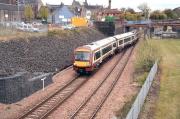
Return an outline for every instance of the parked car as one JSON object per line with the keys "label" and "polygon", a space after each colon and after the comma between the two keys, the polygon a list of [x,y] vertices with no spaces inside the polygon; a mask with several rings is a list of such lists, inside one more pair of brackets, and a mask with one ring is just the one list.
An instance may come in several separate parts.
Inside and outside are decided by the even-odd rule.
{"label": "parked car", "polygon": [[77,28],[73,25],[71,24],[67,24],[69,25],[65,25],[61,27],[65,30],[73,30]]}
{"label": "parked car", "polygon": [[30,24],[20,23],[18,23],[16,28],[19,30],[23,31],[32,32],[39,32],[40,30],[39,29],[34,27]]}

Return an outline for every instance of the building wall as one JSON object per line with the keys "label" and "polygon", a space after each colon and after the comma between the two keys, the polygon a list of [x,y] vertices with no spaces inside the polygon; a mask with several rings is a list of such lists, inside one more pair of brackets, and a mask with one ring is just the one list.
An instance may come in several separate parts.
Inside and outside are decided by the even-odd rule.
{"label": "building wall", "polygon": [[49,16],[48,21],[48,22],[58,24],[66,24],[70,22],[71,18],[75,16],[73,13],[74,12],[71,12],[69,8],[67,7],[69,6],[62,5],[64,6],[60,6],[59,8],[55,8],[57,9]]}
{"label": "building wall", "polygon": [[21,21],[24,17],[24,11],[23,13],[24,9],[23,7],[19,7],[19,17],[18,14],[18,7],[15,5],[8,4],[4,4],[0,3],[0,22],[11,21],[16,21],[21,19]]}
{"label": "building wall", "polygon": [[[43,4],[41,0],[19,0],[20,4],[21,4],[19,8],[19,16],[18,15],[18,6],[16,4],[16,0],[0,0],[0,20],[1,22],[6,21],[15,21],[20,20],[18,19],[24,20],[24,5],[26,4],[30,4],[32,6],[35,17],[36,18],[37,18],[38,12],[40,8]],[[7,16],[8,14],[8,18]],[[20,19],[19,17],[20,16]]]}
{"label": "building wall", "polygon": [[[18,21],[19,19],[18,15],[18,11],[12,11],[4,10],[0,10],[0,22],[8,22],[13,21],[11,22],[15,21]],[[20,11],[19,14],[21,20],[25,19],[24,18],[24,14],[23,16],[24,12],[22,11]],[[8,17],[5,16],[9,15],[8,16]]]}
{"label": "building wall", "polygon": [[4,3],[8,4],[9,2],[9,0],[0,0],[0,3]]}
{"label": "building wall", "polygon": [[16,4],[16,0],[0,0],[0,3],[11,4]]}

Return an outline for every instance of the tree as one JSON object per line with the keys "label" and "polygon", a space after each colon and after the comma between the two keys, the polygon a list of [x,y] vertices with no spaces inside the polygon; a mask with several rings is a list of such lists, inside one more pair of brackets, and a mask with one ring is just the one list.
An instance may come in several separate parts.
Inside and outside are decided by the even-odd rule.
{"label": "tree", "polygon": [[164,12],[167,16],[168,19],[174,19],[178,17],[178,16],[173,10],[169,9],[165,9]]}
{"label": "tree", "polygon": [[141,20],[141,16],[139,14],[135,13],[125,12],[125,19],[129,21],[132,21]]}
{"label": "tree", "polygon": [[25,8],[24,12],[25,18],[26,20],[30,22],[33,18],[34,16],[34,15],[31,5],[26,5]]}
{"label": "tree", "polygon": [[153,11],[150,16],[150,19],[156,20],[160,20],[167,19],[167,15],[165,13],[158,10],[154,11]]}
{"label": "tree", "polygon": [[132,13],[130,14],[135,14],[135,13],[134,9],[130,8],[126,8],[128,9],[125,11]]}
{"label": "tree", "polygon": [[145,19],[148,19],[150,14],[150,10],[151,10],[149,6],[148,7],[147,3],[143,3],[138,6],[138,7],[142,12]]}
{"label": "tree", "polygon": [[40,17],[45,20],[47,21],[48,16],[49,12],[48,8],[45,6],[41,6],[39,13]]}
{"label": "tree", "polygon": [[126,8],[121,8],[120,10],[123,12],[127,11],[126,10]]}
{"label": "tree", "polygon": [[167,15],[165,13],[161,13],[160,12],[159,17],[160,20],[167,19]]}
{"label": "tree", "polygon": [[177,18],[180,18],[180,7],[176,8],[172,11],[177,15]]}

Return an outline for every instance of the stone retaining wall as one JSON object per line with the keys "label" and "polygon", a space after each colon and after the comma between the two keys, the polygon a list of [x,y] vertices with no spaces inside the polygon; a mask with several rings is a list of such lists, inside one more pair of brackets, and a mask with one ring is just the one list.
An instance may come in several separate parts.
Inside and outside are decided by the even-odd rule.
{"label": "stone retaining wall", "polygon": [[13,76],[2,78],[0,78],[0,102],[3,103],[13,103],[18,101],[26,97],[39,90],[43,88],[43,84],[41,80],[42,78],[46,77],[45,82],[45,86],[46,86],[52,83],[52,75],[51,73],[47,73],[39,76],[37,76],[33,78],[27,78],[29,77],[29,73],[25,72],[19,72]]}

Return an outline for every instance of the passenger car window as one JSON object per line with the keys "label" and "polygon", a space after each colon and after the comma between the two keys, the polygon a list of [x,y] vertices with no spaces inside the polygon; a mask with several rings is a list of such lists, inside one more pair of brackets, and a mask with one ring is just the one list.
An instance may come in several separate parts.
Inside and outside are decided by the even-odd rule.
{"label": "passenger car window", "polygon": [[116,43],[115,44],[114,42],[113,47],[116,47]]}
{"label": "passenger car window", "polygon": [[106,48],[102,49],[102,53],[103,55],[107,53],[111,50],[112,50],[112,46],[107,46],[109,47],[104,47]]}
{"label": "passenger car window", "polygon": [[94,60],[95,60],[99,59],[101,55],[100,52],[101,51],[99,51],[95,53]]}
{"label": "passenger car window", "polygon": [[119,43],[119,45],[123,44],[123,40],[120,40]]}

